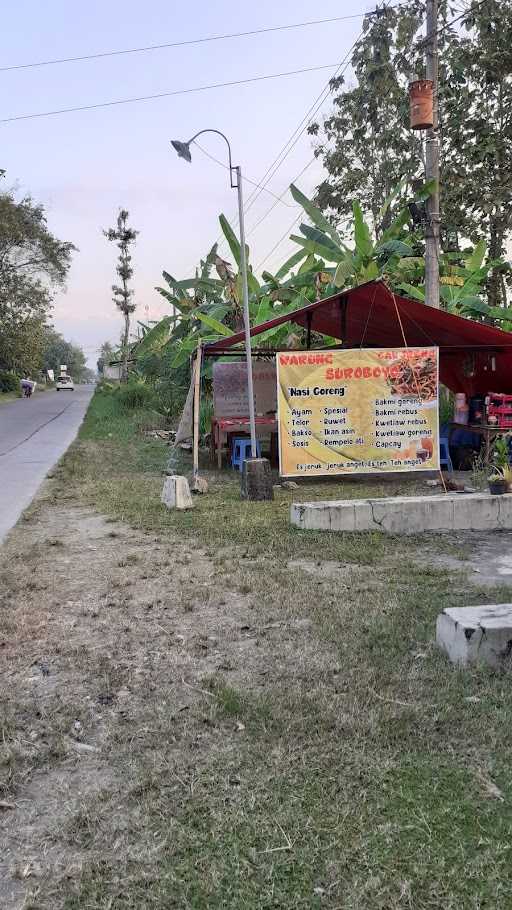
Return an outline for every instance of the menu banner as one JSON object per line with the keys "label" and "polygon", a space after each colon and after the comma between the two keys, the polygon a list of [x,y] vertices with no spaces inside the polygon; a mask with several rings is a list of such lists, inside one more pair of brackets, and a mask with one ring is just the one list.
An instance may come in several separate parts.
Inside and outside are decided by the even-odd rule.
{"label": "menu banner", "polygon": [[277,353],[278,412],[280,473],[284,477],[439,470],[438,371],[438,347],[423,348],[365,349]]}
{"label": "menu banner", "polygon": [[[213,366],[213,386],[214,414],[216,418],[229,417],[248,416],[249,410],[247,384],[247,366],[245,361],[225,363],[217,360]],[[276,390],[276,368],[274,362],[254,359],[252,369],[255,406],[256,414],[261,415],[273,414],[277,411]]]}

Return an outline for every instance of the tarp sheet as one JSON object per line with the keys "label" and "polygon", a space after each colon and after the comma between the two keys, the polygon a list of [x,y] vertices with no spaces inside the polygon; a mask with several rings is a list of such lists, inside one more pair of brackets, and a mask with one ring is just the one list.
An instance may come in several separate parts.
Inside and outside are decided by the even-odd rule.
{"label": "tarp sheet", "polygon": [[[396,347],[434,345],[440,348],[440,381],[454,391],[463,391],[469,396],[494,392],[512,393],[512,334],[490,326],[457,316],[410,299],[393,294],[383,281],[374,281],[329,297],[283,316],[275,318],[251,329],[251,337],[281,324],[292,322],[306,329],[336,338],[347,348],[364,347]],[[222,352],[245,340],[242,332],[206,346],[204,350],[205,355]]]}

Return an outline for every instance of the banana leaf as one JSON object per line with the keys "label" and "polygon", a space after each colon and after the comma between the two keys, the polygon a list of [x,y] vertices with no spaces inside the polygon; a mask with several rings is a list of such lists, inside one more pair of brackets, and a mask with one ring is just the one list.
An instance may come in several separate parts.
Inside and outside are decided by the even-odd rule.
{"label": "banana leaf", "polygon": [[196,318],[209,328],[214,330],[218,334],[228,337],[234,334],[232,330],[216,319],[209,315],[198,310],[195,314]]}
{"label": "banana leaf", "polygon": [[372,255],[374,246],[371,237],[370,229],[364,218],[360,204],[355,199],[352,206],[354,218],[354,232],[356,251],[361,257],[366,258]]}
{"label": "banana leaf", "polygon": [[134,350],[137,358],[144,355],[155,352],[161,349],[168,339],[171,325],[171,317],[164,317],[160,322],[149,330],[145,334]]}
{"label": "banana leaf", "polygon": [[342,247],[343,245],[335,229],[325,217],[317,206],[310,200],[292,183],[290,189],[293,199],[302,206],[315,226],[328,235],[338,247]]}
{"label": "banana leaf", "polygon": [[398,254],[403,258],[408,258],[413,256],[413,252],[412,247],[402,241],[393,239],[383,242],[379,242],[375,248],[374,253],[379,256],[381,253]]}
{"label": "banana leaf", "polygon": [[400,259],[397,264],[398,269],[401,270],[408,271],[412,269],[418,269],[424,271],[425,266],[425,262],[424,257],[411,256],[407,256]]}
{"label": "banana leaf", "polygon": [[314,254],[308,254],[301,265],[298,271],[296,278],[293,278],[290,283],[294,284],[298,277],[307,274],[316,270],[316,268],[323,264],[323,260],[317,260]]}
{"label": "banana leaf", "polygon": [[340,246],[332,241],[330,237],[323,232],[314,227],[301,223],[299,229],[306,238],[323,246],[331,250],[336,254],[339,255],[340,251]]}
{"label": "banana leaf", "polygon": [[478,297],[469,297],[461,301],[461,305],[460,312],[463,314],[485,316],[489,316],[491,308]]}
{"label": "banana leaf", "polygon": [[425,301],[425,294],[424,287],[417,287],[404,282],[398,285],[398,288],[406,292],[407,295],[412,298],[420,301],[424,303]]}
{"label": "banana leaf", "polygon": [[368,264],[361,269],[356,276],[357,284],[362,284],[372,280],[378,277],[380,275],[378,266],[375,260],[371,260]]}
{"label": "banana leaf", "polygon": [[155,290],[163,296],[172,306],[176,308],[182,313],[186,313],[195,307],[195,302],[193,299],[186,297],[179,298],[165,289],[157,286]]}
{"label": "banana leaf", "polygon": [[[231,251],[239,270],[241,265],[241,252],[240,243],[229,223],[225,215],[221,214],[219,218],[221,229],[226,239],[231,250]],[[246,243],[246,261],[249,262],[249,248]]]}
{"label": "banana leaf", "polygon": [[419,190],[414,193],[414,201],[426,201],[434,192],[437,186],[437,182],[434,178],[425,182]]}
{"label": "banana leaf", "polygon": [[491,307],[489,313],[494,319],[503,320],[512,320],[512,307]]}
{"label": "banana leaf", "polygon": [[482,268],[487,248],[486,242],[483,237],[475,246],[472,252],[465,260],[466,267],[470,272],[474,272]]}
{"label": "banana leaf", "polygon": [[405,175],[392,190],[385,200],[377,216],[377,224],[381,223],[391,204],[404,188],[410,178],[410,175]]}
{"label": "banana leaf", "polygon": [[334,283],[337,288],[341,288],[345,286],[348,280],[353,277],[355,269],[354,266],[354,258],[352,254],[347,254],[337,267],[334,278]]}
{"label": "banana leaf", "polygon": [[379,245],[395,239],[402,233],[403,229],[410,221],[410,213],[408,208],[403,208],[395,218],[387,229],[381,234]]}
{"label": "banana leaf", "polygon": [[275,275],[276,281],[279,281],[286,276],[291,269],[300,262],[302,261],[306,254],[303,251],[299,250],[292,255],[278,270]]}
{"label": "banana leaf", "polygon": [[187,296],[186,291],[193,287],[195,279],[192,279],[188,281],[177,281],[172,275],[163,269],[162,276],[177,296],[181,298]]}
{"label": "banana leaf", "polygon": [[306,240],[302,237],[295,235],[291,235],[290,239],[302,247],[309,254],[314,254],[319,256],[329,262],[338,262],[342,258],[344,254],[342,250],[335,254],[332,249],[310,240]]}

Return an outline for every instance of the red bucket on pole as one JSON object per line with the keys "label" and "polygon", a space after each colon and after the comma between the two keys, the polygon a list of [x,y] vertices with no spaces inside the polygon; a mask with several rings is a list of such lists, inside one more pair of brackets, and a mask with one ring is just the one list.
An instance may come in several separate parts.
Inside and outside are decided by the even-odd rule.
{"label": "red bucket on pole", "polygon": [[433,128],[433,80],[421,80],[417,79],[409,84],[410,114],[410,124],[412,129],[421,130]]}

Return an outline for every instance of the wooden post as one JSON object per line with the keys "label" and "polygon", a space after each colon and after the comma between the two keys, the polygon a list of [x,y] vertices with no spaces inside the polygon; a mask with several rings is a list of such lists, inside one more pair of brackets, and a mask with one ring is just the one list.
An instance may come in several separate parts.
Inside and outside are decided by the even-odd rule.
{"label": "wooden post", "polygon": [[201,375],[202,353],[201,341],[199,343],[196,351],[194,379],[194,397],[193,420],[193,467],[192,492],[201,493],[207,492],[208,487],[206,479],[199,477],[199,427],[200,405],[200,385]]}

